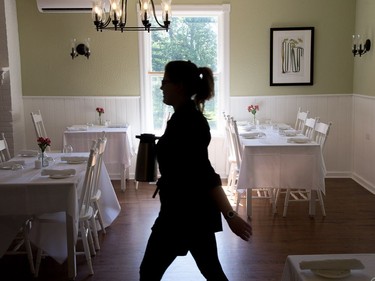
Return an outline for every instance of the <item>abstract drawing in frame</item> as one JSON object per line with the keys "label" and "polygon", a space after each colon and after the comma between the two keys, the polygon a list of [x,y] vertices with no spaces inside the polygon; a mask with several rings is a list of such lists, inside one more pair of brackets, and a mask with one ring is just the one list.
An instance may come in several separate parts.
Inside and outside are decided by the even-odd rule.
{"label": "abstract drawing in frame", "polygon": [[290,27],[288,28],[271,28],[270,37],[270,86],[276,86],[309,85],[313,85],[313,67],[314,27]]}

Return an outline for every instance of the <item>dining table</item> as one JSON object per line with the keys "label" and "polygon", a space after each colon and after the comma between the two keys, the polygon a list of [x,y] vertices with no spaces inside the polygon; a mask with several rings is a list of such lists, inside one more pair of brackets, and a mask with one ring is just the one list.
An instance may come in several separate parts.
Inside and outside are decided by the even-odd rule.
{"label": "dining table", "polygon": [[[83,184],[87,165],[85,161],[75,162],[63,161],[61,157],[78,157],[82,159],[89,156],[89,153],[52,153],[48,153],[49,166],[40,168],[37,156],[26,156],[18,155],[9,161],[10,165],[3,164],[0,169],[0,257],[4,255],[20,228],[26,220],[31,218],[33,221],[29,236],[31,243],[38,247],[61,264],[67,260],[69,280],[73,280],[77,274],[75,245],[77,240],[79,215],[78,202]],[[102,194],[99,204],[102,212],[105,227],[110,226],[120,213],[121,208],[106,168],[105,163],[102,164],[99,184]],[[55,224],[39,224],[37,217],[43,214],[60,213],[65,217],[63,221]],[[74,169],[75,173],[60,177],[43,175],[43,169],[62,170],[70,170]],[[17,163],[17,169],[14,169],[15,165],[11,163]]]}
{"label": "dining table", "polygon": [[[314,217],[315,213],[316,192],[319,191],[325,194],[325,180],[326,170],[321,148],[319,144],[309,139],[285,124],[267,126],[263,125],[251,126],[239,124],[238,129],[242,152],[242,159],[238,177],[237,188],[238,192],[247,192],[246,201],[247,216],[252,217],[252,199],[251,192],[245,191],[257,188],[265,188],[273,190],[292,188],[310,190],[311,194],[309,204],[309,215]],[[276,212],[276,206],[273,206],[274,212]]]}
{"label": "dining table", "polygon": [[103,126],[95,125],[75,125],[67,127],[63,134],[63,147],[70,145],[75,152],[88,152],[91,146],[91,142],[101,137],[104,131],[107,141],[106,148],[104,153],[103,160],[106,166],[111,179],[115,179],[120,178],[121,182],[121,190],[125,192],[126,186],[126,181],[129,177],[129,168],[131,165],[132,158],[135,154],[135,151],[133,147],[131,127],[126,124],[114,124]]}
{"label": "dining table", "polygon": [[[375,281],[375,253],[357,253],[355,254],[327,254],[305,255],[291,255],[287,256],[282,275],[281,281],[322,281],[331,280],[354,281]],[[330,268],[330,270],[319,270],[319,264],[323,267]],[[364,266],[359,268],[358,263],[362,264]],[[309,269],[308,262],[311,268],[312,267],[316,269]],[[303,269],[301,269],[301,264],[304,264]]]}

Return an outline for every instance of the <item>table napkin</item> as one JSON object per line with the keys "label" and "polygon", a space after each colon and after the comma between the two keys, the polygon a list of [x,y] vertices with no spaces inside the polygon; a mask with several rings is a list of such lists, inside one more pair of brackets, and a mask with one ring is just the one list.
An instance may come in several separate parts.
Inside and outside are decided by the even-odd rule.
{"label": "table napkin", "polygon": [[309,143],[310,141],[310,139],[306,137],[292,137],[288,139],[287,142],[300,143]]}
{"label": "table napkin", "polygon": [[88,160],[88,156],[62,156],[61,159],[63,161],[81,162],[86,161]]}
{"label": "table napkin", "polygon": [[13,160],[9,161],[0,163],[0,167],[10,167],[17,164],[21,165],[25,165],[25,161],[23,160]]}
{"label": "table napkin", "polygon": [[22,156],[36,156],[38,155],[38,151],[36,150],[21,150],[18,154]]}
{"label": "table napkin", "polygon": [[286,124],[281,124],[283,123],[277,125],[280,131],[281,130],[287,130],[291,129],[291,126]]}
{"label": "table napkin", "polygon": [[44,176],[62,175],[63,176],[74,175],[76,174],[76,170],[74,169],[44,169],[41,171],[41,175]]}
{"label": "table napkin", "polygon": [[293,129],[290,129],[286,130],[281,130],[280,133],[286,136],[295,136],[297,133],[297,131]]}
{"label": "table napkin", "polygon": [[69,131],[86,131],[88,130],[88,126],[86,125],[75,125],[65,128]]}
{"label": "table napkin", "polygon": [[364,266],[360,260],[356,259],[324,259],[326,260],[306,261],[301,261],[300,264],[300,269],[318,269],[337,270],[343,270],[360,269],[364,269]]}
{"label": "table napkin", "polygon": [[128,126],[128,124],[111,124],[106,127],[110,128],[127,128]]}

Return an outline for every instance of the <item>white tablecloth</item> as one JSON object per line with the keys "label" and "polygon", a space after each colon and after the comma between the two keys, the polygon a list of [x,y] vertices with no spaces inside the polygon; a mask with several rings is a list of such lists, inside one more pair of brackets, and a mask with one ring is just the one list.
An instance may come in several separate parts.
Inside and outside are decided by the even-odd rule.
{"label": "white tablecloth", "polygon": [[[50,179],[49,177],[41,176],[41,170],[33,168],[36,157],[24,158],[14,158],[17,160],[25,160],[24,170],[21,175],[11,170],[0,170],[0,257],[2,256],[20,228],[25,219],[31,216],[55,212],[63,212],[63,218],[62,223],[53,225],[43,225],[42,229],[38,223],[34,223],[30,235],[31,242],[44,250],[52,257],[61,263],[68,258],[69,277],[75,276],[75,258],[74,247],[77,236],[78,216],[78,199],[83,182],[86,164],[68,164],[60,161],[61,154],[48,153],[55,159],[55,163],[47,168],[68,169],[74,168],[76,171],[76,175],[65,179]],[[118,215],[121,209],[104,164],[102,166],[100,182],[100,187],[102,191],[102,197],[100,201],[100,205],[103,212],[105,225],[110,225]],[[82,156],[84,155],[88,156],[88,153],[73,153],[72,155]]]}
{"label": "white tablecloth", "polygon": [[110,128],[103,126],[90,126],[84,131],[68,130],[64,131],[63,138],[63,146],[68,144],[72,145],[74,152],[88,152],[91,146],[92,141],[97,139],[102,136],[102,132],[105,132],[107,139],[106,151],[105,149],[103,160],[107,168],[109,174],[112,179],[121,178],[121,186],[122,190],[125,190],[126,184],[127,171],[130,166],[134,151],[131,139],[132,137],[130,127],[124,128]]}
{"label": "white tablecloth", "polygon": [[375,280],[375,254],[331,254],[327,255],[291,255],[287,257],[285,264],[281,281],[326,281],[331,279],[324,278],[316,275],[309,270],[301,270],[299,264],[302,261],[311,261],[331,259],[357,259],[361,261],[365,268],[360,270],[351,270],[351,275],[347,277],[338,279],[336,280],[349,281],[370,281]]}
{"label": "white tablecloth", "polygon": [[[265,137],[253,139],[240,138],[243,146],[243,152],[242,161],[239,174],[237,189],[268,188],[301,188],[311,190],[320,190],[325,194],[325,182],[324,180],[326,172],[321,149],[319,145],[315,142],[303,143],[298,143],[288,142],[289,137],[278,134],[280,132],[270,129],[268,130],[257,130],[265,133]],[[247,205],[247,213],[251,217],[251,196],[248,196]]]}

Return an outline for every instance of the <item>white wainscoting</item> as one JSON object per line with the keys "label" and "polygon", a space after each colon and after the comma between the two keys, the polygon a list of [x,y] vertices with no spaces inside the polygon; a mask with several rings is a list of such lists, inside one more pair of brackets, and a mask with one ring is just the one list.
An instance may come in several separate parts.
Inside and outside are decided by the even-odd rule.
{"label": "white wainscoting", "polygon": [[352,137],[353,145],[353,164],[352,168],[353,178],[364,187],[373,193],[375,193],[375,97],[357,95],[353,95],[353,110],[354,114],[353,123],[353,133]]}
{"label": "white wainscoting", "polygon": [[[328,177],[352,177],[375,194],[375,175],[374,171],[375,161],[375,147],[374,143],[375,135],[375,98],[346,94],[337,94],[335,95],[310,95],[238,97],[231,97],[228,114],[232,115],[238,120],[250,119],[250,115],[247,111],[247,106],[251,104],[257,104],[261,107],[256,117],[261,120],[270,119],[274,122],[281,122],[294,125],[298,107],[310,111],[310,116],[319,116],[322,122],[333,122],[324,152],[324,154]],[[52,140],[54,149],[61,149],[62,143],[62,133],[65,127],[74,124],[85,124],[89,122],[95,122],[97,115],[94,108],[102,106],[105,110],[104,119],[108,119],[113,123],[129,123],[132,127],[132,131],[134,135],[142,133],[141,122],[140,97],[24,97],[25,122],[26,126],[26,143],[28,148],[36,148],[35,134],[29,113],[41,109],[47,132]],[[211,163],[219,174],[225,178],[227,169],[225,142],[222,135],[213,135],[209,151]],[[130,177],[134,177],[134,164],[130,170]],[[138,144],[138,139],[133,138],[136,149]]]}

